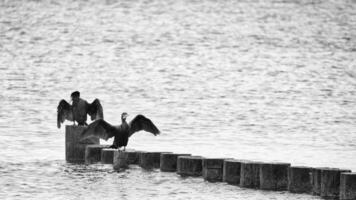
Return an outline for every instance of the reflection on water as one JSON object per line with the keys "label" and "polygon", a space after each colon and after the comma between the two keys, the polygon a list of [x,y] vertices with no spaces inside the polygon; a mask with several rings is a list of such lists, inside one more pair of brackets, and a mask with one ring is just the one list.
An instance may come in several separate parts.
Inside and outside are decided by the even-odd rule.
{"label": "reflection on water", "polygon": [[137,149],[171,151],[207,156],[218,156],[269,161],[287,161],[297,165],[341,167],[356,170],[354,157],[356,153],[356,101],[355,96],[356,78],[356,17],[354,1],[316,1],[312,0],[294,1],[188,1],[184,0],[124,1],[109,0],[105,1],[68,1],[43,0],[35,1],[0,1],[0,103],[0,144],[2,148],[0,155],[1,188],[7,189],[0,192],[1,197],[16,198],[34,198],[83,199],[87,196],[108,199],[112,196],[119,196],[124,199],[169,197],[175,199],[198,198],[285,199],[310,199],[314,197],[246,190],[222,184],[208,184],[199,179],[180,179],[174,174],[141,172],[139,168],[118,174],[106,166],[80,166],[64,164],[64,129],[58,130],[56,126],[56,106],[61,98],[69,99],[71,91],[79,90],[84,98],[90,101],[99,97],[104,107],[105,117],[110,123],[119,124],[121,112],[127,111],[132,117],[141,112],[152,119],[163,133],[157,137],[144,133],[135,133],[128,146]]}

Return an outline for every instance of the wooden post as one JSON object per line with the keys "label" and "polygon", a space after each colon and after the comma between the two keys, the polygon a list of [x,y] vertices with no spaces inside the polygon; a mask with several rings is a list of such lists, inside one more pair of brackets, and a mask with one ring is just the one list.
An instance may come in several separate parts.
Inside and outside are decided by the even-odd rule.
{"label": "wooden post", "polygon": [[126,151],[125,151],[127,155],[127,161],[129,165],[138,165],[139,163],[140,158],[139,154],[142,152],[145,152],[143,151],[136,151],[132,149],[126,149]]}
{"label": "wooden post", "polygon": [[106,164],[113,164],[114,152],[119,150],[116,149],[110,148],[105,148],[101,150],[101,163]]}
{"label": "wooden post", "polygon": [[204,180],[206,180],[210,182],[218,182],[222,181],[223,173],[223,169],[224,159],[214,158],[204,158],[202,164],[203,168],[202,169],[202,173]]}
{"label": "wooden post", "polygon": [[248,161],[242,161],[241,164],[240,183],[241,188],[242,187],[249,188],[259,188],[260,181],[259,174],[260,170],[259,169],[262,162]]}
{"label": "wooden post", "polygon": [[345,173],[341,173],[340,180],[340,200],[355,200],[356,198],[356,173],[344,172]]}
{"label": "wooden post", "polygon": [[85,130],[85,126],[68,126],[68,124],[65,128],[65,153],[66,161],[72,163],[84,163],[85,161],[85,151],[86,145],[91,144],[99,144],[99,139],[95,138],[87,139],[83,141],[80,141],[80,137],[81,133]]}
{"label": "wooden post", "polygon": [[120,171],[128,168],[129,163],[128,162],[128,153],[125,151],[119,150],[114,152],[113,165],[113,169],[116,171]]}
{"label": "wooden post", "polygon": [[311,180],[312,178],[312,194],[315,195],[320,195],[321,178],[321,170],[326,168],[313,168],[312,171]]}
{"label": "wooden post", "polygon": [[85,151],[85,164],[90,164],[98,162],[102,161],[101,160],[101,150],[110,146],[106,145],[87,145]]}
{"label": "wooden post", "polygon": [[143,169],[150,170],[154,168],[160,168],[160,157],[161,153],[171,153],[169,152],[141,152],[140,154],[139,152],[140,159],[139,164]]}
{"label": "wooden post", "polygon": [[166,153],[162,153],[160,156],[160,170],[163,172],[173,172],[177,171],[177,160],[178,156],[189,156],[192,154],[184,154]]}
{"label": "wooden post", "polygon": [[199,156],[178,156],[177,163],[177,173],[182,176],[201,176],[202,174],[202,161],[203,157]]}
{"label": "wooden post", "polygon": [[351,170],[340,169],[334,168],[330,168],[326,169],[322,169],[321,172],[321,179],[320,196],[324,198],[339,198],[340,186],[340,176],[342,172],[351,172]]}
{"label": "wooden post", "polygon": [[129,165],[135,164],[139,164],[139,154],[145,152],[143,151],[136,151],[132,149],[126,149],[126,151],[123,151],[119,150],[119,151],[114,153],[114,159],[113,166],[114,170],[119,171],[122,169],[126,169],[130,166]]}
{"label": "wooden post", "polygon": [[243,162],[243,160],[224,160],[223,173],[223,181],[229,183],[229,184],[238,185],[240,184],[240,178],[241,166],[241,162]]}
{"label": "wooden post", "polygon": [[288,171],[288,191],[294,193],[311,193],[312,191],[312,185],[311,178],[312,168],[310,167],[295,166],[291,166]]}
{"label": "wooden post", "polygon": [[260,189],[267,190],[274,190],[276,191],[287,190],[288,182],[288,168],[290,167],[290,163],[262,163],[260,166],[260,170],[259,174],[260,178]]}

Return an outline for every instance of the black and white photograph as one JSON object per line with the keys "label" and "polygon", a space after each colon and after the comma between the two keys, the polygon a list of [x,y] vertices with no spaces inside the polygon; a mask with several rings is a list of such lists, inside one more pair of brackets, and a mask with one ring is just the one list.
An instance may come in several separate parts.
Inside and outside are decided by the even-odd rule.
{"label": "black and white photograph", "polygon": [[356,0],[0,0],[0,200],[237,200],[356,200]]}

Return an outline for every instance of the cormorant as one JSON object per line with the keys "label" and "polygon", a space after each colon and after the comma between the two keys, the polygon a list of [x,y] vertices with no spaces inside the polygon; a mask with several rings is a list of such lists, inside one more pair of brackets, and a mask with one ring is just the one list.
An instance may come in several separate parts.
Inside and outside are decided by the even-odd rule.
{"label": "cormorant", "polygon": [[59,103],[59,104],[57,108],[57,127],[60,128],[62,123],[66,120],[73,121],[73,123],[77,122],[79,126],[80,125],[87,125],[86,121],[87,119],[87,114],[91,115],[91,120],[99,119],[103,119],[103,109],[100,103],[99,99],[95,99],[91,104],[89,103],[85,100],[80,98],[80,94],[77,90],[71,94],[72,105],[71,105],[66,101],[63,98]]}
{"label": "cormorant", "polygon": [[123,146],[124,150],[127,145],[129,137],[136,132],[143,130],[151,133],[157,136],[160,132],[156,126],[155,126],[151,120],[142,115],[138,115],[128,124],[126,121],[128,114],[124,112],[121,116],[122,124],[117,126],[112,125],[102,119],[97,120],[92,123],[85,129],[81,135],[81,140],[92,137],[97,137],[102,139],[107,140],[112,137],[114,137],[113,143],[109,148],[119,148]]}

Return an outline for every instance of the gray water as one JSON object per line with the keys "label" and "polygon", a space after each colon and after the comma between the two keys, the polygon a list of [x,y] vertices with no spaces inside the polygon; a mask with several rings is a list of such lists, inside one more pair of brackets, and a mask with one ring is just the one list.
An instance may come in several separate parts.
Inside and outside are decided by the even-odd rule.
{"label": "gray water", "polygon": [[81,91],[81,96],[89,101],[99,98],[103,104],[106,121],[119,125],[121,112],[128,112],[131,120],[136,114],[142,113],[151,119],[163,133],[156,137],[148,133],[136,133],[129,142],[128,147],[140,150],[153,150],[189,153],[210,157],[229,157],[252,160],[289,162],[295,165],[339,167],[356,170],[356,1],[319,0],[244,1],[226,0],[126,0],[81,0],[73,1],[37,0],[33,1],[1,0],[0,7],[0,181],[0,199],[225,199],[319,199],[309,195],[297,195],[284,192],[270,192],[245,189],[220,183],[215,184],[205,182],[200,178],[181,178],[174,173],[149,172],[134,168],[122,173],[115,173],[109,165],[71,165],[64,162],[64,129],[56,128],[56,107],[60,99],[69,100],[70,93],[76,90]]}

